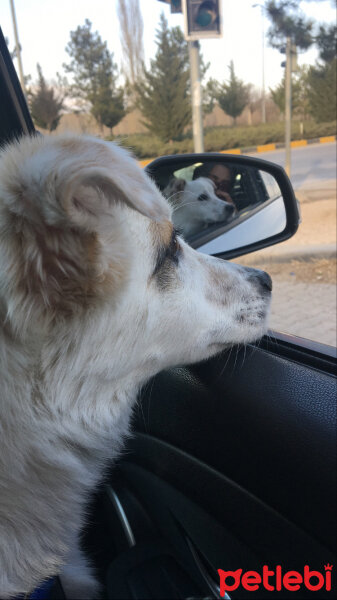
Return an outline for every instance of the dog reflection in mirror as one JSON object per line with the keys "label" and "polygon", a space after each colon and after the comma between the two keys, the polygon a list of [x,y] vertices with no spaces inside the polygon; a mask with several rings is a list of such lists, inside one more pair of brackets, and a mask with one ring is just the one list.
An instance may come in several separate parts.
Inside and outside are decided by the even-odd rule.
{"label": "dog reflection in mirror", "polygon": [[[0,598],[5,599],[29,593],[50,577],[59,573],[67,598],[75,599],[99,597],[99,585],[78,543],[89,499],[96,486],[101,482],[108,464],[117,456],[128,433],[130,416],[139,390],[150,377],[169,366],[200,361],[232,345],[253,341],[265,333],[271,296],[271,281],[268,274],[197,253],[179,237],[172,223],[170,205],[128,152],[117,146],[97,139],[70,135],[25,137],[4,147],[0,155],[0,363],[1,389],[0,412]],[[205,182],[199,181],[199,195],[205,192]]]}
{"label": "dog reflection in mirror", "polygon": [[187,237],[191,236],[205,229],[207,226],[218,223],[227,223],[233,218],[235,210],[234,205],[219,198],[215,192],[215,185],[211,179],[204,177],[200,177],[192,181],[186,181],[181,178],[177,178],[173,177],[165,188],[163,193],[173,207],[173,219],[174,223],[183,233]]}

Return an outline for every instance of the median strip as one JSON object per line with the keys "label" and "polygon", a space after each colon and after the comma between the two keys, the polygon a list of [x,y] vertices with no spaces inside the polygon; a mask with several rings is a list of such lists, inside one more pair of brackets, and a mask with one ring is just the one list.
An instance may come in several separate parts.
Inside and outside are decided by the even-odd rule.
{"label": "median strip", "polygon": [[[279,143],[272,143],[261,145],[253,146],[242,148],[226,149],[219,151],[219,153],[226,154],[240,154],[257,153],[270,152],[275,150],[284,148],[286,144],[277,142]],[[325,136],[308,140],[304,139],[298,140],[293,140],[291,143],[291,147],[294,148],[307,146],[308,144],[319,143],[330,143],[336,141],[336,135],[331,136]],[[153,158],[149,159],[145,159],[139,161],[140,166],[144,167],[154,160],[156,160]]]}

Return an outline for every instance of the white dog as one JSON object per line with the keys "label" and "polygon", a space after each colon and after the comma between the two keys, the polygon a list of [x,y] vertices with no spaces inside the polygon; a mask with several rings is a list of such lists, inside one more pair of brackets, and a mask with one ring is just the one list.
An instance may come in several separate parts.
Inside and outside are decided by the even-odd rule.
{"label": "white dog", "polygon": [[216,195],[214,191],[215,186],[212,180],[205,177],[201,177],[191,181],[186,181],[180,178],[172,178],[163,193],[174,208],[173,219],[175,225],[180,228],[185,236],[189,236],[199,232],[209,225],[220,222],[227,222],[232,218],[235,207],[230,203],[220,199]]}
{"label": "white dog", "polygon": [[232,344],[253,341],[265,333],[270,300],[271,280],[267,274],[197,253],[175,234],[168,202],[125,150],[94,138],[65,135],[58,137],[26,137],[7,146],[0,154],[0,373],[1,379],[0,426],[0,595],[2,599],[30,592],[43,581],[59,572],[68,599],[93,598],[99,595],[97,583],[79,548],[78,537],[85,520],[85,511],[89,496],[103,476],[108,462],[115,458],[128,431],[130,414],[140,387],[154,374],[169,366],[197,361],[215,354]]}

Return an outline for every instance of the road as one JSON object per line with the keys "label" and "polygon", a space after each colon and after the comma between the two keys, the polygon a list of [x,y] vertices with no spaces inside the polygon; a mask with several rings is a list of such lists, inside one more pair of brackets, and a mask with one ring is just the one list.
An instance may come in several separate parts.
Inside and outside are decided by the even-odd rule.
{"label": "road", "polygon": [[[314,144],[307,146],[292,149],[291,174],[291,179],[294,189],[305,187],[312,185],[320,185],[323,180],[333,183],[336,179],[336,142],[321,144]],[[284,149],[271,152],[265,152],[252,155],[284,166],[285,161],[285,151]]]}
{"label": "road", "polygon": [[[302,223],[296,235],[288,241],[237,260],[269,271],[273,279],[273,298],[270,323],[270,327],[278,331],[282,331],[334,346],[336,345],[336,284],[327,275],[329,261],[315,257],[315,248],[325,245],[335,246],[336,242],[336,143],[325,143],[292,149],[292,167],[291,180],[301,204]],[[285,150],[271,152],[255,154],[257,157],[272,161],[284,166]],[[294,261],[303,247],[311,249],[313,256],[306,262]],[[278,265],[273,262],[273,256],[283,251],[289,252],[289,260]],[[303,280],[303,270],[312,275]],[[315,263],[322,268],[315,274]]]}

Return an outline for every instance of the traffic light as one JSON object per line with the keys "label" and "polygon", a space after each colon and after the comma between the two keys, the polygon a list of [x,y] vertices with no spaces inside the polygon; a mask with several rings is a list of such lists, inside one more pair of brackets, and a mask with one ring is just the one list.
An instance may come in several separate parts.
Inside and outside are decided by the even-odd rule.
{"label": "traffic light", "polygon": [[185,25],[185,38],[188,40],[197,40],[203,38],[217,38],[222,36],[221,0],[182,0]]}
{"label": "traffic light", "polygon": [[171,13],[182,13],[182,0],[158,0],[171,5]]}
{"label": "traffic light", "polygon": [[181,13],[182,11],[182,4],[181,0],[171,0],[170,5],[171,3],[171,13]]}

